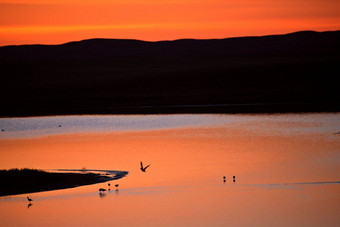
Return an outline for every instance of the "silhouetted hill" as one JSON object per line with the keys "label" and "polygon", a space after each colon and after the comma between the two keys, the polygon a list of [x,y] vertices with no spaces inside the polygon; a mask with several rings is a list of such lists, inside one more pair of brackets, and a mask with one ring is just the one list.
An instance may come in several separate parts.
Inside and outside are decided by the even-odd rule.
{"label": "silhouetted hill", "polygon": [[325,53],[334,52],[339,49],[339,43],[340,31],[330,32],[324,32],[304,31],[282,35],[277,35],[257,37],[247,37],[220,39],[201,40],[189,39],[185,39],[170,41],[149,42],[137,40],[107,39],[92,39],[67,43],[60,45],[33,45],[11,46],[0,47],[0,59],[45,59],[86,58],[95,59],[105,57],[142,57],[187,56],[191,57],[202,56],[228,56],[278,54],[288,54]]}
{"label": "silhouetted hill", "polygon": [[135,40],[103,39],[93,39],[67,43],[60,45],[29,45],[0,47],[1,78],[2,83],[0,116],[29,115],[100,113],[153,113],[176,112],[273,112],[318,111],[339,111],[339,99],[337,95],[338,88],[336,78],[339,71],[340,49],[340,31],[324,32],[303,31],[284,35],[203,40],[187,39],[168,41],[150,42]]}

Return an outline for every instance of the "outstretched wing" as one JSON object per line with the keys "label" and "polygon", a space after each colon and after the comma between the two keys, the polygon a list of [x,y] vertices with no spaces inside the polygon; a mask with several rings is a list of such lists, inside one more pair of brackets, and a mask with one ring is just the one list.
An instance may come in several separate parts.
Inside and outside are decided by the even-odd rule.
{"label": "outstretched wing", "polygon": [[148,165],[144,168],[145,170],[152,164],[150,164]]}
{"label": "outstretched wing", "polygon": [[141,160],[140,165],[141,163],[141,169],[143,169],[143,165]]}

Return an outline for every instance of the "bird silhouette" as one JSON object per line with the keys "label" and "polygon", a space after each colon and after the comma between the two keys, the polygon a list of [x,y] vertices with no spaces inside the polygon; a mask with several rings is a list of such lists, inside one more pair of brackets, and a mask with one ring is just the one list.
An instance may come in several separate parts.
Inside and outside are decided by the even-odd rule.
{"label": "bird silhouette", "polygon": [[27,196],[27,200],[30,202],[32,202],[34,200],[32,199]]}
{"label": "bird silhouette", "polygon": [[116,189],[119,185],[120,184],[115,184]]}
{"label": "bird silhouette", "polygon": [[101,193],[106,191],[106,189],[102,188],[100,188],[99,191]]}
{"label": "bird silhouette", "polygon": [[150,165],[150,164],[145,167],[143,167],[143,163],[141,162],[140,161],[141,167],[142,168],[140,168],[142,172],[146,172],[146,170]]}

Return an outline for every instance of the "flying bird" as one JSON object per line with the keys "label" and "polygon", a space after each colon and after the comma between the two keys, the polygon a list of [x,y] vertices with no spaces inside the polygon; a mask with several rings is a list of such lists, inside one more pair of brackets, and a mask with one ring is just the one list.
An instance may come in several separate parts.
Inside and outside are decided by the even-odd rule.
{"label": "flying bird", "polygon": [[32,202],[34,200],[32,199],[27,196],[27,200],[30,202]]}
{"label": "flying bird", "polygon": [[141,167],[142,168],[140,168],[142,172],[146,172],[146,170],[150,165],[150,164],[145,167],[143,167],[143,163],[141,162],[140,161]]}

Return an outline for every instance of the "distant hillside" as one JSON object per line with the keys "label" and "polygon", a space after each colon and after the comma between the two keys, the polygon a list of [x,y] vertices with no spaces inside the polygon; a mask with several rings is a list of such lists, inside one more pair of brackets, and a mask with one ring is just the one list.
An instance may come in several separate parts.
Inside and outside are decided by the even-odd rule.
{"label": "distant hillside", "polygon": [[339,111],[339,101],[337,79],[340,62],[340,31],[324,32],[303,31],[284,35],[203,40],[188,39],[169,41],[149,42],[136,40],[92,39],[58,45],[29,45],[0,47],[1,82],[2,80],[0,116],[99,113],[155,113],[186,112],[278,112]]}
{"label": "distant hillside", "polygon": [[88,58],[93,59],[102,58],[125,57],[171,57],[186,56],[190,57],[205,56],[235,56],[254,55],[283,54],[334,53],[339,46],[340,31],[330,32],[324,32],[304,31],[282,35],[276,35],[257,37],[247,37],[205,40],[185,39],[170,41],[149,42],[137,40],[105,39],[92,39],[67,43],[59,45],[32,45],[10,46],[0,47],[0,58],[17,60],[22,59],[49,59],[53,60],[58,59],[79,59]]}

